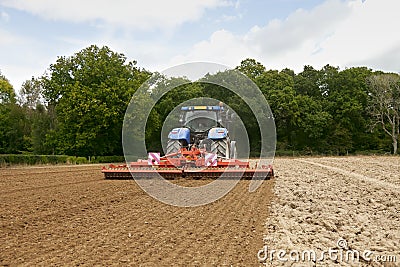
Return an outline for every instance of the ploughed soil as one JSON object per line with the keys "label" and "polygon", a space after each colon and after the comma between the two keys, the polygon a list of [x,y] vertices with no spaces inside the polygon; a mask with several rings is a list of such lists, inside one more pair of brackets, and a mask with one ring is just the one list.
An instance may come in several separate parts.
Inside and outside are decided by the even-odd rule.
{"label": "ploughed soil", "polygon": [[[400,266],[400,157],[383,157],[360,157],[276,158],[274,164],[276,177],[263,183],[254,194],[248,191],[250,181],[241,180],[232,191],[222,198],[205,206],[184,208],[167,205],[150,197],[132,180],[104,180],[100,165],[27,167],[7,168],[0,169],[0,265],[46,266],[55,265],[206,266]],[[210,180],[189,180],[179,179],[176,183],[187,186],[199,186],[210,182]],[[302,252],[316,251],[317,259],[302,257]],[[365,251],[371,252],[366,259],[355,257]],[[279,259],[276,253],[280,251],[286,252]]]}
{"label": "ploughed soil", "polygon": [[[386,156],[364,156],[354,157],[288,158],[281,158],[275,161],[275,168],[279,176],[275,178],[274,192],[276,196],[271,207],[269,216],[266,221],[266,232],[264,238],[264,249],[259,255],[263,265],[268,266],[400,266],[400,157]],[[279,260],[277,253],[271,254],[272,250],[283,251]],[[315,252],[316,258],[310,257],[309,251]]]}
{"label": "ploughed soil", "polygon": [[[84,166],[52,166],[4,168],[0,169],[0,266],[67,265],[108,265],[160,266],[259,266],[257,252],[263,245],[264,224],[267,219],[271,202],[274,179],[265,181],[255,193],[249,193],[248,189],[250,181],[240,181],[232,191],[217,201],[204,206],[187,208],[171,206],[158,201],[148,195],[132,180],[104,180],[100,165],[86,165]],[[198,186],[209,182],[202,180],[183,180],[178,183],[187,186]]]}

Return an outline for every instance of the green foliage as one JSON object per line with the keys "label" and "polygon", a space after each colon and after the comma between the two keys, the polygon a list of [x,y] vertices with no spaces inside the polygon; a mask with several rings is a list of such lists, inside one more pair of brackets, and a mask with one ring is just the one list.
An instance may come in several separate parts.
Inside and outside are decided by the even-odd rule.
{"label": "green foliage", "polygon": [[9,165],[24,165],[47,164],[66,164],[68,161],[68,156],[62,155],[41,155],[19,154],[1,154],[0,157],[0,166]]}
{"label": "green foliage", "polygon": [[[263,110],[258,106],[260,96],[261,98],[263,94],[257,95],[253,92],[257,85],[253,81],[249,79],[237,70],[220,72],[212,75],[206,75],[206,77],[201,80],[203,89],[203,95],[221,101],[231,107],[237,114],[245,125],[249,138],[251,154],[254,156],[260,154],[260,148],[261,138],[260,129],[256,118],[254,114],[262,114]],[[258,63],[252,60],[246,62],[255,65],[256,71],[252,71],[253,74],[257,72],[256,78],[263,73],[259,72],[264,69]],[[236,92],[233,92],[229,89],[236,89]],[[241,70],[243,66],[236,68]],[[272,114],[265,114],[266,117]],[[252,103],[257,103],[253,105]]]}
{"label": "green foliage", "polygon": [[239,71],[244,74],[251,79],[254,80],[264,73],[266,69],[265,68],[261,63],[256,61],[257,60],[246,58],[248,59],[243,60],[239,66],[235,68]]}
{"label": "green foliage", "polygon": [[122,156],[96,156],[90,157],[90,161],[85,157],[81,157],[62,155],[45,155],[23,154],[0,154],[0,166],[19,165],[27,165],[50,164],[54,165],[57,164],[77,164],[100,163],[121,163],[125,162],[125,158]]}
{"label": "green foliage", "polygon": [[90,158],[90,162],[93,163],[121,163],[125,162],[125,158],[122,156],[94,156]]}
{"label": "green foliage", "polygon": [[88,162],[88,160],[84,157],[77,157],[76,160],[76,164],[87,164]]}
{"label": "green foliage", "polygon": [[[168,78],[156,73],[144,86],[148,89],[134,96],[138,110],[143,110],[151,99],[161,98],[152,109],[146,123],[146,130],[131,127],[130,137],[145,140],[148,150],[161,151],[160,134],[164,121],[173,108],[187,100],[199,97],[209,97],[222,101],[234,109],[244,123],[250,138],[251,156],[259,155],[261,135],[251,105],[255,100],[250,92],[251,86],[257,85],[270,105],[276,124],[278,154],[283,156],[304,155],[342,155],[367,151],[374,153],[388,153],[391,147],[395,153],[399,137],[399,126],[400,80],[399,75],[373,71],[365,66],[341,70],[337,67],[327,65],[319,70],[307,65],[297,75],[292,69],[268,70],[260,62],[247,58],[235,68],[250,78],[252,82],[246,81],[233,71],[227,71],[207,75],[199,82],[194,83],[184,77]],[[113,51],[109,48],[92,45],[69,57],[61,56],[50,66],[45,76],[28,80],[21,86],[18,99],[10,82],[0,72],[0,154],[9,154],[0,158],[0,164],[45,164],[62,163],[81,164],[89,162],[124,162],[121,133],[125,112],[134,93],[152,74],[138,67],[135,61],[128,62],[124,55]],[[145,114],[139,112],[128,116],[126,122],[146,120]],[[24,152],[33,153],[38,155],[55,154],[66,154],[75,156],[60,156],[10,155]],[[239,88],[245,101],[226,88],[233,86]],[[165,94],[170,87],[174,89]]]}
{"label": "green foliage", "polygon": [[16,98],[14,90],[10,83],[4,76],[0,74],[0,153],[17,153],[20,151],[29,150],[30,142],[30,130],[29,123],[27,120],[27,116],[23,108],[16,103]]}
{"label": "green foliage", "polygon": [[23,83],[21,88],[19,92],[20,98],[19,96],[19,101],[21,105],[30,109],[35,109],[37,106],[42,104],[42,87],[39,80],[38,80],[33,77],[29,80],[27,80]]}
{"label": "green foliage", "polygon": [[12,86],[6,78],[0,73],[0,104],[6,104],[15,103],[16,101],[16,96],[14,90]]}
{"label": "green foliage", "polygon": [[49,74],[41,79],[44,97],[50,107],[54,107],[54,114],[49,114],[52,127],[46,134],[46,141],[56,147],[56,153],[74,154],[83,156],[96,155],[122,155],[121,140],[121,131],[125,110],[133,94],[141,83],[146,80],[149,74],[135,67],[136,62],[126,62],[126,57],[122,54],[116,53],[105,47],[90,46],[70,57],[60,57],[55,64],[51,64]]}

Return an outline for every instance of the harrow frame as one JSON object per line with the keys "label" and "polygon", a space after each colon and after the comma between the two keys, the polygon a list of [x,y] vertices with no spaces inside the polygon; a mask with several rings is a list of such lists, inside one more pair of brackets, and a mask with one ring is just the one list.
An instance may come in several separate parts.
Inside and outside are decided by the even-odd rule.
{"label": "harrow frame", "polygon": [[227,159],[219,158],[214,162],[207,162],[205,155],[208,153],[203,149],[199,149],[193,146],[190,150],[182,148],[176,153],[169,154],[154,160],[149,156],[148,160],[139,159],[137,162],[132,162],[128,164],[118,165],[111,164],[107,167],[102,167],[102,172],[106,179],[127,179],[131,178],[140,179],[147,179],[155,177],[158,174],[167,179],[187,178],[194,179],[201,179],[205,178],[216,179],[223,175],[223,179],[236,179],[240,178],[247,179],[268,179],[274,177],[274,173],[272,165],[266,165],[250,167],[249,161],[243,161],[236,159]]}

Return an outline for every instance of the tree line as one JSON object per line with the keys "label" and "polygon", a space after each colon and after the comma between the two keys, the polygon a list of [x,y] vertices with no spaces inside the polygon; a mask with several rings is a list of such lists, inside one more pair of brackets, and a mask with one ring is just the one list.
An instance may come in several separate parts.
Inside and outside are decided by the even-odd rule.
{"label": "tree line", "polygon": [[[185,77],[177,77],[169,78],[137,66],[137,61],[128,61],[124,54],[113,51],[106,46],[100,47],[92,45],[70,56],[61,56],[48,68],[43,76],[25,81],[17,94],[5,76],[0,73],[0,154],[23,153],[58,155],[91,156],[123,155],[121,133],[125,111],[133,95],[140,86],[151,77],[157,88],[168,87],[185,82],[185,84],[171,90],[160,99],[152,110],[146,128],[146,146],[152,150],[161,150],[160,135],[163,122],[173,108],[184,101],[197,97],[209,97],[217,99],[234,108],[244,123],[250,138],[250,146],[254,156],[258,152],[261,138],[256,120],[247,104],[231,91],[206,81],[217,77],[223,79],[224,72],[207,75],[202,82],[191,82]],[[399,135],[400,107],[400,78],[399,74],[373,70],[367,67],[354,67],[341,70],[337,67],[327,65],[318,70],[307,64],[299,74],[288,68],[279,71],[270,69],[253,59],[245,59],[235,68],[252,80],[259,88],[271,107],[276,125],[277,151],[298,151],[303,154],[333,154],[337,155],[367,152],[396,154]],[[157,90],[149,90],[147,97],[151,98]]]}

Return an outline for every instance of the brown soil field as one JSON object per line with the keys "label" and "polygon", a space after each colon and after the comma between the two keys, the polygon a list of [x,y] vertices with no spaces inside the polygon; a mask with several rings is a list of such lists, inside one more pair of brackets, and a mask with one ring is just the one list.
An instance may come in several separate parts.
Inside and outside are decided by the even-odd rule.
{"label": "brown soil field", "polygon": [[[277,250],[283,250],[287,254],[282,258],[287,261],[278,260],[277,255],[265,259],[265,253],[261,254],[262,263],[266,266],[400,266],[400,157],[387,156],[373,157],[361,157],[330,157],[286,159],[282,158],[275,161],[275,168],[279,176],[275,180],[274,192],[275,196],[266,225],[266,230],[264,238],[264,244],[268,251]],[[303,259],[295,254],[313,250],[317,255],[316,260]],[[363,255],[364,251],[368,253],[366,259],[351,255]],[[329,252],[329,250],[337,252],[322,257],[322,252]],[[294,251],[293,257],[289,257],[290,251]],[[300,258],[298,262],[294,261]]]}
{"label": "brown soil field", "polygon": [[[100,171],[101,165],[0,168],[0,266],[45,266],[108,265],[129,266],[400,266],[400,157],[370,157],[277,158],[274,163],[276,178],[267,181],[254,193],[248,193],[249,181],[240,181],[230,193],[217,201],[205,206],[186,208],[170,206],[155,200],[140,189],[134,180],[105,180]],[[296,251],[301,252],[306,250],[327,251],[331,249],[350,251],[372,251],[371,260],[346,261],[326,257],[321,261],[303,261],[285,260],[260,258],[259,252],[266,247],[270,250]],[[181,180],[173,181],[186,186],[200,186],[210,180]],[[346,248],[338,247],[338,240],[344,240]]]}
{"label": "brown soil field", "polygon": [[[5,168],[0,170],[0,266],[96,265],[165,266],[258,266],[257,252],[263,245],[264,224],[268,216],[274,180],[265,181],[255,193],[248,193],[249,181],[240,181],[232,191],[220,200],[205,206],[188,208],[169,206],[154,199],[141,190],[134,180],[104,180],[100,165],[87,165],[85,166],[57,166]],[[197,186],[206,182],[201,180],[181,180],[180,184],[188,186]]]}

